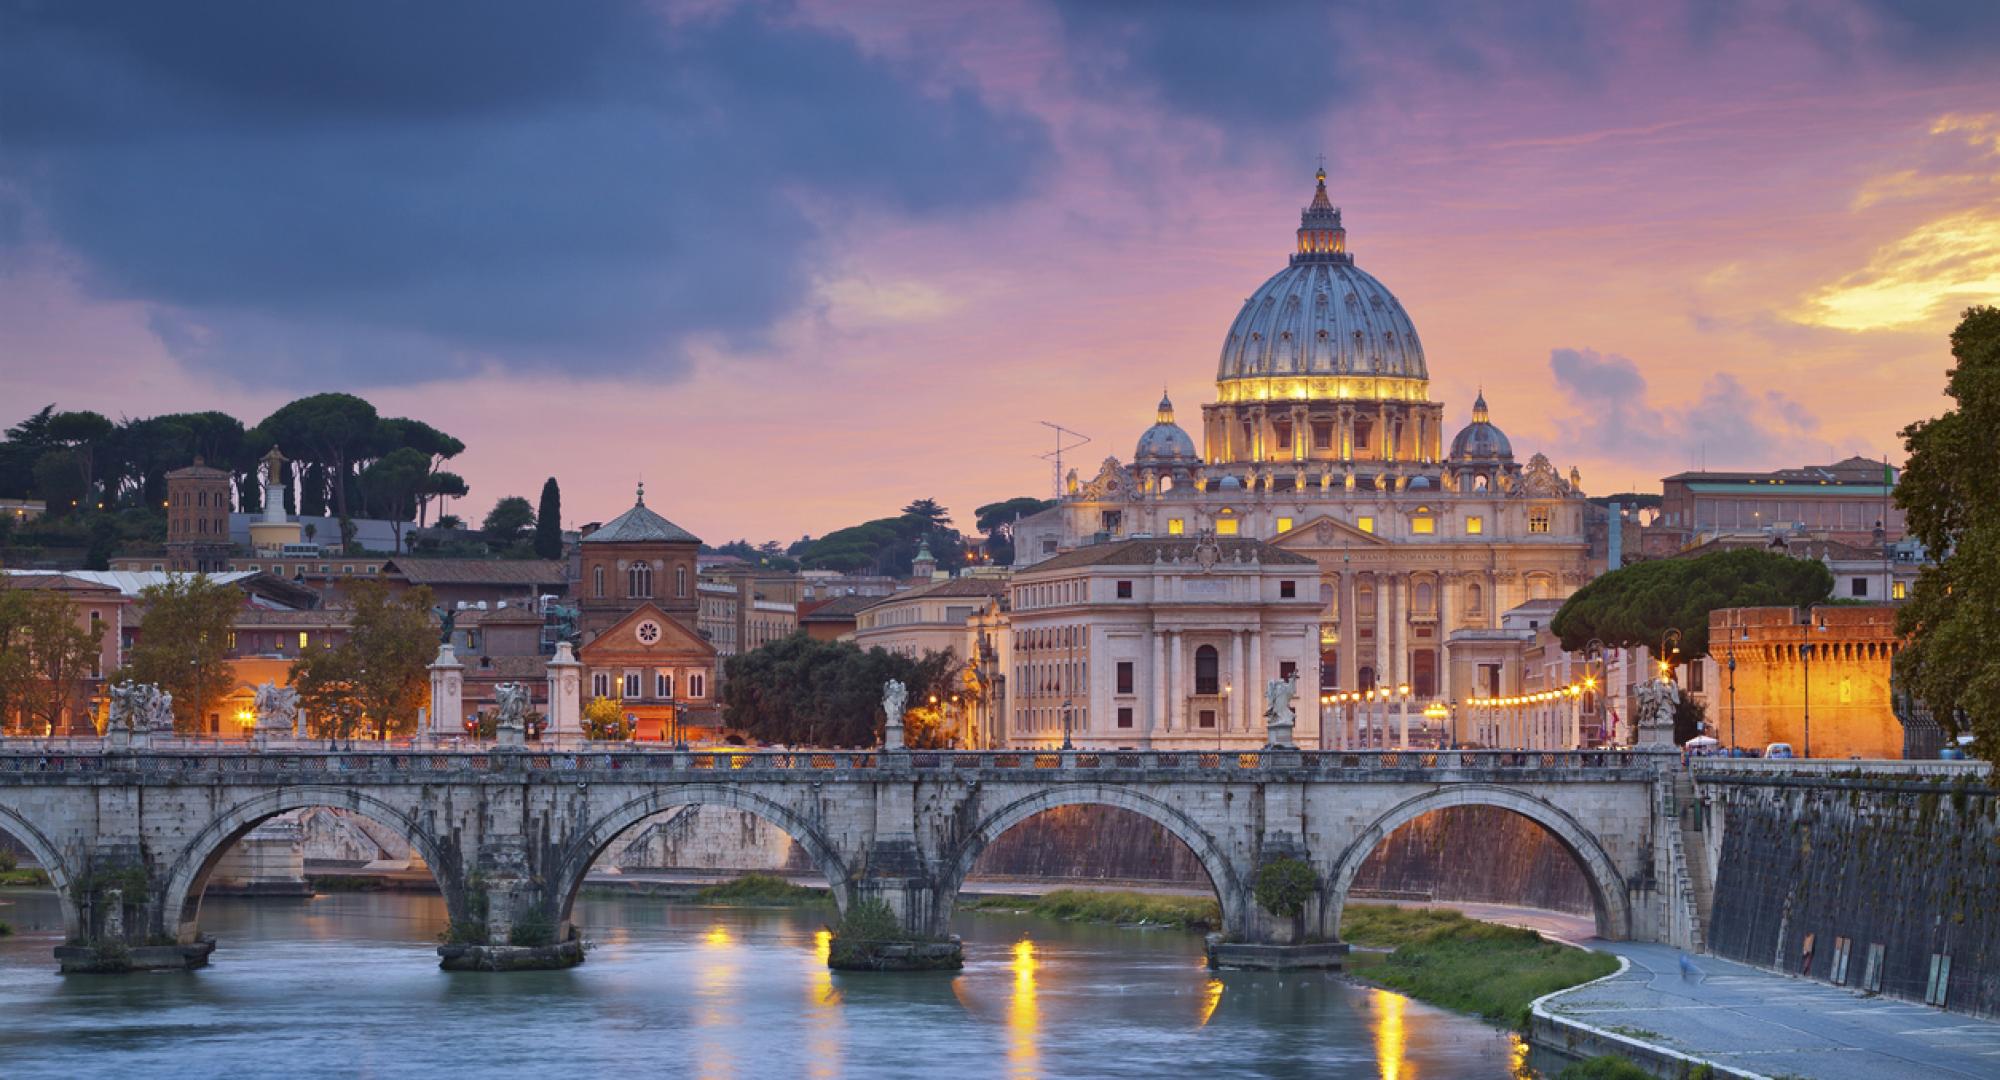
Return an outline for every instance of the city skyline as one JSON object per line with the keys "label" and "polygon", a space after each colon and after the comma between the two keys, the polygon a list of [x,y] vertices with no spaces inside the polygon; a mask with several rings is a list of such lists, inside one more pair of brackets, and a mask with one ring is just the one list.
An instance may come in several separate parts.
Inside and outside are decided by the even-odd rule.
{"label": "city skyline", "polygon": [[[1855,2],[1816,20],[1667,11],[1638,22],[1560,5],[1460,10],[1447,20],[1291,7],[1136,16],[1067,6],[929,8],[921,17],[819,4],[612,9],[550,26],[529,7],[434,8],[401,19],[401,51],[381,45],[383,11],[360,6],[280,33],[224,6],[43,22],[14,10],[0,48],[1,137],[18,149],[0,164],[0,367],[17,420],[49,401],[117,416],[217,407],[253,422],[295,396],[344,389],[463,437],[464,517],[559,477],[569,524],[615,517],[644,478],[662,512],[710,542],[819,535],[929,495],[968,528],[976,504],[1048,490],[1046,419],[1093,436],[1069,458],[1086,476],[1107,453],[1128,461],[1164,386],[1187,416],[1212,397],[1215,354],[1241,300],[1282,264],[1321,153],[1358,262],[1403,299],[1422,338],[1448,431],[1466,423],[1479,388],[1518,449],[1580,466],[1589,493],[1655,489],[1660,476],[1692,467],[1773,469],[1861,454],[1901,459],[1898,429],[1942,410],[1947,331],[1965,304],[2000,293],[2000,84],[1969,45],[2000,20],[1969,4],[1958,23]],[[1280,44],[1323,39],[1324,54],[1278,60]],[[483,29],[461,50],[442,47],[465,25]]]}

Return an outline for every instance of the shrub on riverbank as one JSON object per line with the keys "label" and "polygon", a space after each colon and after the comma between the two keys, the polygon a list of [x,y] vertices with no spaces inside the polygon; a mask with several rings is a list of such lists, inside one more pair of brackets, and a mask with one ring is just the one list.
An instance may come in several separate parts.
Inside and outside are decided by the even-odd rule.
{"label": "shrub on riverbank", "polygon": [[1038,897],[996,897],[962,900],[959,905],[963,910],[1009,911],[1056,919],[1124,924],[1149,924],[1201,931],[1221,926],[1219,907],[1213,898],[1116,891],[1060,889]]}
{"label": "shrub on riverbank", "polygon": [[47,886],[51,883],[45,870],[33,867],[26,867],[0,871],[0,887],[24,887]]}
{"label": "shrub on riverbank", "polygon": [[1353,944],[1395,949],[1386,957],[1352,954],[1349,967],[1356,975],[1434,1004],[1525,1028],[1530,1004],[1538,997],[1613,973],[1618,966],[1614,957],[1548,941],[1534,931],[1479,922],[1449,910],[1356,905],[1343,912],[1341,938]]}
{"label": "shrub on riverbank", "polygon": [[1565,1067],[1557,1076],[1557,1080],[1651,1080],[1652,1074],[1625,1058],[1607,1055],[1597,1057]]}
{"label": "shrub on riverbank", "polygon": [[792,906],[815,905],[830,902],[831,896],[827,891],[794,884],[783,878],[768,874],[750,873],[726,882],[702,888],[693,894],[696,903],[765,906]]}

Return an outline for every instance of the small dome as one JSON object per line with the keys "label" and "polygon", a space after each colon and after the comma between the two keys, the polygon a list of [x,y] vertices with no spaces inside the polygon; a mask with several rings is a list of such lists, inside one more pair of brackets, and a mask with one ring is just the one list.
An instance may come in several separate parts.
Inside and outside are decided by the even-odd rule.
{"label": "small dome", "polygon": [[1220,490],[1242,490],[1242,484],[1240,480],[1234,475],[1224,475],[1217,485]]}
{"label": "small dome", "polygon": [[1139,466],[1158,465],[1180,466],[1198,464],[1199,460],[1192,438],[1175,422],[1171,400],[1164,393],[1158,408],[1155,424],[1142,434],[1135,449],[1134,464]]}
{"label": "small dome", "polygon": [[1453,461],[1474,460],[1513,460],[1511,444],[1505,434],[1490,421],[1488,410],[1482,391],[1475,400],[1472,423],[1463,428],[1453,440],[1449,456]]}
{"label": "small dome", "polygon": [[1409,481],[1408,490],[1423,490],[1431,488],[1432,484],[1429,478],[1425,476],[1419,475],[1414,477]]}

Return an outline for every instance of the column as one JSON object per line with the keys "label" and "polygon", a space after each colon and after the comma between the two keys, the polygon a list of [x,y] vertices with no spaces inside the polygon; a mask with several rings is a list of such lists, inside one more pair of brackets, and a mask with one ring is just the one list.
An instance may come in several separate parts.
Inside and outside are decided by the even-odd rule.
{"label": "column", "polygon": [[1185,729],[1185,678],[1183,670],[1183,651],[1180,631],[1171,629],[1168,633],[1168,655],[1167,726],[1169,731],[1179,731]]}
{"label": "column", "polygon": [[1228,681],[1232,698],[1219,721],[1222,730],[1228,730],[1237,723],[1243,708],[1242,704],[1248,693],[1244,671],[1244,645],[1242,632],[1235,632],[1230,635],[1231,645],[1231,654]]}
{"label": "column", "polygon": [[1389,649],[1387,635],[1390,618],[1388,610],[1388,575],[1377,572],[1372,578],[1374,591],[1375,613],[1374,630],[1375,634],[1374,665],[1376,687],[1380,688],[1389,677],[1387,673]]}
{"label": "column", "polygon": [[574,658],[570,642],[560,642],[554,657],[546,663],[548,688],[547,706],[548,730],[553,735],[581,736],[581,674],[583,665]]}
{"label": "column", "polygon": [[1326,719],[1327,711],[1321,701],[1323,691],[1319,678],[1319,642],[1317,634],[1309,631],[1306,637],[1300,663],[1299,694],[1294,701],[1303,700],[1307,707],[1299,711],[1301,716],[1310,715],[1313,721],[1313,749],[1325,749],[1328,745]]}
{"label": "column", "polygon": [[1152,664],[1151,679],[1153,694],[1153,703],[1148,715],[1146,736],[1148,747],[1153,736],[1164,730],[1168,724],[1169,699],[1167,693],[1165,633],[1156,628],[1152,636]]}
{"label": "column", "polygon": [[437,656],[429,667],[431,692],[429,709],[430,735],[463,735],[462,678],[463,665],[456,659],[453,647],[448,641],[440,644]]}
{"label": "column", "polygon": [[1258,730],[1262,715],[1266,678],[1263,661],[1261,625],[1255,625],[1245,633],[1248,640],[1248,651],[1249,691],[1245,696],[1246,705],[1244,731],[1248,732]]}
{"label": "column", "polygon": [[1338,685],[1349,691],[1358,687],[1357,677],[1359,614],[1356,604],[1355,575],[1350,568],[1341,573],[1337,592],[1339,603]]}
{"label": "column", "polygon": [[1408,615],[1407,576],[1399,574],[1390,578],[1390,623],[1389,632],[1391,679],[1393,686],[1399,686],[1407,682],[1408,626]]}
{"label": "column", "polygon": [[1436,697],[1448,703],[1451,699],[1448,656],[1446,645],[1452,628],[1450,618],[1450,596],[1452,587],[1455,582],[1455,575],[1445,571],[1438,576],[1436,589],[1437,617],[1435,670],[1436,674]]}

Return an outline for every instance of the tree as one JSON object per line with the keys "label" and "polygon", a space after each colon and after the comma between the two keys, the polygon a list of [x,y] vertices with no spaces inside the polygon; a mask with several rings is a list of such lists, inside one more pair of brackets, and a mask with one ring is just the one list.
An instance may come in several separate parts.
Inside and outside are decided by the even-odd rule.
{"label": "tree", "polygon": [[50,518],[61,518],[88,508],[88,488],[84,478],[84,460],[77,452],[66,449],[55,449],[44,452],[35,462],[33,468],[35,489],[46,503],[46,512]]}
{"label": "tree", "polygon": [[0,718],[17,717],[19,728],[34,733],[64,734],[72,730],[72,719],[84,713],[84,686],[99,659],[104,626],[88,626],[80,619],[78,609],[65,594],[54,590],[11,587],[0,581]]}
{"label": "tree", "polygon": [[33,472],[34,465],[41,455],[55,445],[48,431],[54,414],[54,405],[50,403],[7,430],[0,444],[0,496],[25,498],[34,494],[38,489]]}
{"label": "tree", "polygon": [[596,696],[583,709],[582,724],[586,737],[593,740],[612,740],[623,741],[632,737],[633,725],[617,702],[602,696]]}
{"label": "tree", "polygon": [[91,411],[56,412],[49,420],[47,431],[55,443],[75,452],[80,481],[87,493],[99,480],[97,457],[115,431],[114,425],[104,415]]}
{"label": "tree", "polygon": [[211,709],[236,689],[227,656],[231,628],[244,602],[241,592],[231,585],[216,582],[205,575],[177,575],[141,591],[144,609],[141,634],[116,679],[123,683],[153,684],[173,694],[176,731],[199,734]]}
{"label": "tree", "polygon": [[2000,754],[2000,658],[1992,644],[2000,639],[2000,464],[1993,433],[2000,428],[2000,307],[1980,306],[1968,308],[1950,337],[1955,364],[1948,374],[1946,390],[1957,406],[1938,417],[1911,424],[1901,432],[1909,456],[1893,497],[1905,512],[1909,532],[1936,561],[1922,568],[1910,600],[1898,613],[1898,629],[1909,641],[1894,659],[1895,678],[1955,734],[1966,731],[1974,736],[1974,753],[1989,760]]}
{"label": "tree", "polygon": [[[904,682],[911,702],[922,710],[931,695],[948,696],[960,665],[951,653],[937,652],[916,661],[878,648],[865,651],[850,643],[819,641],[799,632],[728,660],[721,694],[726,726],[762,741],[785,744],[855,746],[876,744],[884,718],[880,704],[884,684],[891,678]],[[937,724],[913,726],[912,735],[931,730],[942,736]]]}
{"label": "tree", "polygon": [[433,499],[446,498],[464,498],[469,492],[469,488],[465,480],[457,474],[446,471],[431,472],[425,483],[419,502],[419,522],[427,520],[428,508]]}
{"label": "tree", "polygon": [[299,513],[303,516],[326,516],[327,475],[323,466],[312,463],[299,471]]}
{"label": "tree", "polygon": [[354,611],[347,636],[337,645],[306,654],[293,664],[290,677],[317,731],[332,737],[350,737],[367,723],[379,739],[414,731],[418,710],[428,701],[428,663],[436,655],[438,630],[432,615],[433,595],[423,586],[397,596],[382,582],[365,581],[347,590]]}
{"label": "tree", "polygon": [[535,524],[535,515],[528,501],[522,496],[508,496],[497,501],[484,520],[482,527],[487,534],[495,539],[510,543],[519,540],[523,532]]}
{"label": "tree", "polygon": [[1284,857],[1273,860],[1258,870],[1252,890],[1258,903],[1273,915],[1294,920],[1294,941],[1303,940],[1303,912],[1318,886],[1318,880],[1310,865],[1298,858]]}
{"label": "tree", "polygon": [[903,515],[922,519],[929,528],[940,528],[952,524],[948,510],[931,498],[919,498],[906,505],[901,511]]}
{"label": "tree", "polygon": [[368,450],[379,423],[375,407],[357,396],[341,393],[325,393],[299,399],[282,407],[258,425],[259,430],[273,440],[290,457],[322,465],[328,470],[337,517],[349,517],[348,488],[350,462]]}
{"label": "tree", "polygon": [[986,551],[988,559],[994,564],[1009,565],[1014,561],[1013,525],[1017,520],[1039,513],[1053,506],[1055,501],[1031,497],[1017,497],[999,502],[986,504],[975,509],[976,528],[987,537]]}
{"label": "tree", "polygon": [[534,542],[535,553],[539,558],[552,560],[561,558],[563,550],[561,528],[561,502],[558,484],[554,477],[549,477],[542,488],[538,509],[535,517],[536,527]]}
{"label": "tree", "polygon": [[1566,651],[1581,651],[1593,637],[1608,647],[1648,646],[1657,649],[1669,628],[1680,631],[1683,655],[1698,657],[1708,652],[1709,613],[1719,608],[1750,606],[1805,606],[1827,599],[1833,588],[1832,574],[1822,562],[1756,549],[1718,551],[1690,559],[1668,559],[1632,564],[1598,577],[1571,595],[1549,624]]}
{"label": "tree", "polygon": [[412,515],[420,493],[430,476],[428,459],[419,451],[406,447],[392,451],[370,464],[362,473],[362,484],[369,506],[390,520],[396,551],[402,552],[402,531],[405,523]]}

